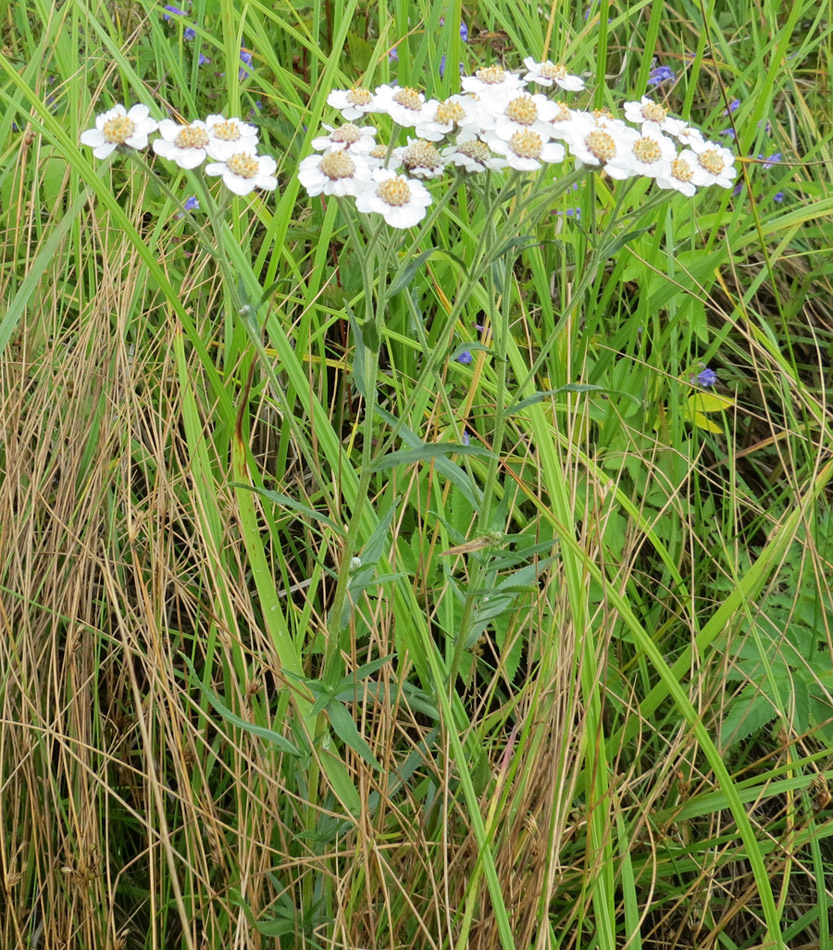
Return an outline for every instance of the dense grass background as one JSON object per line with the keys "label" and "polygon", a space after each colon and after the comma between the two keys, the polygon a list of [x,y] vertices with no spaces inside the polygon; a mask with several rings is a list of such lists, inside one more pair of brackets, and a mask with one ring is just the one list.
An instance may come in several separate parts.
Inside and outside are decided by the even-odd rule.
{"label": "dense grass background", "polygon": [[[166,22],[160,4],[63,3],[1,4],[0,119],[0,431],[0,946],[12,948],[152,948],[831,947],[833,720],[831,442],[831,3],[809,2],[517,4],[199,1]],[[455,90],[456,70],[437,73],[442,56],[467,68],[549,55],[589,78],[584,102],[615,107],[644,93],[652,64],[675,71],[656,97],[715,136],[732,125],[744,188],[654,201],[644,187],[590,177],[536,220],[500,210],[489,218],[474,188],[460,193],[427,234],[384,237],[390,266],[435,247],[402,292],[364,294],[358,250],[335,203],[305,198],[294,176],[336,86],[400,79],[439,95]],[[279,166],[279,192],[178,216],[193,180],[158,160],[93,160],[78,138],[105,107],[138,101],[192,119],[214,111],[253,116]],[[385,301],[380,357],[372,361],[347,318],[373,299]],[[531,238],[490,262],[478,238],[499,219],[507,233]],[[378,414],[368,422],[359,389],[370,362],[378,367]],[[713,394],[691,383],[705,364],[720,376]],[[240,75],[240,48],[252,53],[251,73]]]}

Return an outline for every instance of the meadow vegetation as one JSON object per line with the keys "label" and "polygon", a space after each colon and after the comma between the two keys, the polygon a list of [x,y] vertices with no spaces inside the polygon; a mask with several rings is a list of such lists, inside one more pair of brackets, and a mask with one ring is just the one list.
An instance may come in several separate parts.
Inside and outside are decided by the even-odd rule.
{"label": "meadow vegetation", "polygon": [[[184,10],[139,0],[3,3],[0,101],[0,947],[54,950],[462,948],[833,948],[833,611],[831,142],[831,0],[530,3],[405,0],[195,0]],[[526,174],[453,175],[423,182],[434,201],[412,227],[392,227],[348,198],[307,194],[297,175],[324,123],[335,122],[330,92],[398,82],[442,99],[484,65],[524,72],[524,58],[564,63],[587,87],[568,93],[570,107],[614,112],[646,95],[736,155],[736,180],[689,195],[563,162]],[[114,104],[145,104],[154,120],[236,116],[256,127],[265,163],[250,194],[165,159],[174,145],[93,154],[81,137]]]}

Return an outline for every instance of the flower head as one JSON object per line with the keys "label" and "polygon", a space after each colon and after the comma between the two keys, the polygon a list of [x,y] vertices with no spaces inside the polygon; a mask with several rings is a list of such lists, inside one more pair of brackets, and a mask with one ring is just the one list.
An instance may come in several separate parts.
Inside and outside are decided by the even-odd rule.
{"label": "flower head", "polygon": [[298,179],[312,197],[321,194],[341,197],[349,195],[354,196],[371,181],[371,169],[363,157],[357,153],[351,154],[346,149],[331,149],[322,154],[309,155],[299,164]]}
{"label": "flower head", "polygon": [[343,149],[351,153],[364,154],[369,153],[376,144],[375,140],[376,128],[372,126],[358,126],[348,121],[339,127],[323,124],[329,135],[316,137],[311,141],[312,148],[318,151],[323,151],[329,149]]}
{"label": "flower head", "polygon": [[471,364],[473,360],[473,357],[470,351],[466,349],[457,355],[456,360],[462,364],[467,365]]}
{"label": "flower head", "polygon": [[704,388],[708,388],[712,387],[717,383],[718,379],[716,372],[708,367],[704,367],[699,373],[692,377],[691,382]]}
{"label": "flower head", "polygon": [[118,104],[110,110],[97,116],[95,128],[84,131],[80,138],[81,143],[93,147],[93,155],[97,158],[107,158],[119,145],[138,149],[147,147],[149,134],[157,129],[157,122],[149,117],[149,107],[138,103],[126,111],[123,105]]}
{"label": "flower head", "polygon": [[219,114],[211,114],[207,118],[205,123],[210,140],[206,148],[209,157],[217,161],[224,161],[229,156],[242,149],[256,149],[260,135],[256,127],[247,123],[236,117],[227,118]]}
{"label": "flower head", "polygon": [[691,143],[691,150],[696,156],[698,169],[705,180],[704,184],[715,184],[725,188],[731,188],[738,171],[734,165],[735,157],[730,150],[718,145],[703,141]]}
{"label": "flower head", "polygon": [[667,66],[658,66],[651,70],[647,80],[649,86],[655,87],[665,82],[673,82],[677,79],[675,72]]}
{"label": "flower head", "polygon": [[222,176],[224,184],[236,195],[246,195],[256,188],[271,191],[277,187],[277,178],[273,175],[278,165],[272,156],[259,156],[253,147],[243,147],[223,161],[207,164],[204,170],[208,176]]}
{"label": "flower head", "polygon": [[428,117],[424,95],[414,88],[395,85],[383,84],[376,89],[373,99],[373,111],[388,114],[396,124],[408,128],[424,122]]}
{"label": "flower head", "polygon": [[[624,106],[625,118],[629,121],[643,127],[643,134],[652,129],[675,135],[684,128],[685,123],[681,120],[669,116],[667,110],[648,97],[643,96],[640,102],[626,102]],[[645,125],[649,125],[646,131]]]}
{"label": "flower head", "polygon": [[523,91],[524,83],[517,74],[506,71],[500,66],[495,65],[478,69],[473,76],[463,77],[461,84],[464,91],[475,93],[483,98],[488,98],[510,94],[516,91]]}
{"label": "flower head", "polygon": [[196,29],[191,26],[184,28],[183,34],[183,38],[187,41],[192,41],[196,36]]}
{"label": "flower head", "polygon": [[585,83],[580,77],[570,74],[563,65],[557,65],[548,60],[541,63],[536,62],[533,57],[528,57],[523,60],[528,72],[524,77],[525,82],[534,82],[539,85],[550,87],[555,84],[568,91],[582,91],[585,87]]}
{"label": "flower head", "polygon": [[550,142],[535,131],[523,130],[513,134],[507,142],[493,134],[487,136],[488,145],[494,151],[505,156],[509,167],[519,171],[534,171],[540,169],[542,162],[555,163],[563,161],[566,152],[560,143]]}
{"label": "flower head", "polygon": [[167,160],[172,161],[184,169],[192,169],[198,167],[206,158],[210,137],[205,123],[199,120],[189,124],[182,125],[169,119],[164,119],[159,124],[160,138],[155,139],[152,144],[154,152]]}
{"label": "flower head", "polygon": [[250,75],[254,71],[252,66],[253,60],[253,54],[245,49],[241,48],[239,56],[240,60],[244,65],[240,67],[238,75],[238,81],[242,81]]}
{"label": "flower head", "polygon": [[165,13],[163,13],[163,20],[170,20],[172,15],[177,16],[185,16],[187,15],[185,11],[176,7],[172,5],[165,5],[164,7]]}
{"label": "flower head", "polygon": [[362,87],[357,87],[347,90],[332,90],[328,96],[327,104],[340,111],[344,118],[352,121],[374,110],[374,96],[369,90]]}
{"label": "flower head", "polygon": [[565,138],[570,150],[575,157],[577,169],[583,165],[600,166],[614,179],[624,179],[630,177],[633,159],[628,157],[632,154],[632,147],[640,137],[639,132],[616,120],[601,119],[584,113],[576,115],[573,126]]}
{"label": "flower head", "polygon": [[397,228],[408,228],[418,223],[424,217],[432,199],[430,194],[421,182],[399,175],[388,169],[378,168],[371,173],[373,181],[356,196],[356,208],[363,213],[380,213],[388,225]]}
{"label": "flower head", "polygon": [[408,138],[408,145],[393,150],[393,155],[399,164],[403,166],[408,174],[425,179],[440,177],[444,173],[445,164],[437,148],[431,143],[425,140]]}
{"label": "flower head", "polygon": [[452,164],[470,173],[484,172],[486,169],[499,170],[507,167],[507,162],[502,158],[494,156],[486,143],[481,140],[472,132],[466,131],[458,136],[456,144],[443,149],[441,153],[446,164]]}

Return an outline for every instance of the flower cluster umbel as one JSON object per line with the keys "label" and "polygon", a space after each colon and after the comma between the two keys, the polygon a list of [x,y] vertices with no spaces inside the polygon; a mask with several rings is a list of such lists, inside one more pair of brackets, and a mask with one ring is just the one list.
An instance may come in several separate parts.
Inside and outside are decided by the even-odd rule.
{"label": "flower cluster umbel", "polygon": [[277,165],[274,157],[257,154],[258,129],[236,118],[226,118],[218,113],[190,123],[180,123],[166,118],[158,122],[150,117],[148,107],[139,103],[128,110],[119,103],[110,110],[97,116],[95,127],[82,133],[81,143],[92,147],[95,158],[106,158],[118,147],[140,149],[146,148],[151,134],[158,131],[159,136],[152,141],[153,150],[158,155],[184,169],[196,169],[208,158],[214,160],[205,165],[205,173],[210,176],[221,176],[225,185],[236,195],[247,195],[256,188],[271,191],[278,185],[274,175]]}
{"label": "flower cluster umbel", "polygon": [[[297,177],[310,195],[354,196],[358,211],[380,213],[391,227],[406,228],[420,222],[433,198],[423,183],[457,169],[470,173],[508,169],[531,173],[572,156],[576,168],[596,169],[617,180],[643,176],[654,180],[660,189],[673,189],[691,198],[699,188],[715,185],[730,189],[737,174],[734,155],[723,146],[708,141],[698,129],[669,114],[664,107],[648,98],[625,103],[623,119],[605,110],[591,112],[571,108],[559,97],[584,89],[584,82],[561,65],[525,58],[523,75],[493,65],[461,78],[462,92],[442,101],[427,98],[417,89],[386,84],[371,91],[364,88],[331,91],[326,101],[347,120],[339,126],[324,125],[325,133],[311,141],[317,153],[302,159]],[[358,124],[368,116],[387,115],[395,126],[414,131],[399,148],[378,143],[376,127]]]}

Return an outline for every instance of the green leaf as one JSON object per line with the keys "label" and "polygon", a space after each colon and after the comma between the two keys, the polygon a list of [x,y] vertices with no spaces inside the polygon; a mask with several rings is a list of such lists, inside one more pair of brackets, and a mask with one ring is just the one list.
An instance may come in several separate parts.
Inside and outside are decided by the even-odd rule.
{"label": "green leaf", "polygon": [[328,517],[286,495],[260,487],[232,481],[231,487],[248,490],[278,505],[294,510],[326,525],[334,530],[340,535],[344,535],[344,530]]}
{"label": "green leaf", "polygon": [[424,444],[418,448],[392,452],[375,461],[372,467],[372,471],[383,471],[399,465],[407,465],[426,460],[431,460],[451,454],[482,456],[490,456],[489,451],[480,446],[467,446],[456,443],[437,443],[435,444]]}
{"label": "green leaf", "polygon": [[738,743],[776,717],[776,711],[771,701],[756,687],[750,686],[732,704],[722,724],[720,734],[720,743],[724,750]]}
{"label": "green leaf", "polygon": [[346,706],[334,699],[326,708],[327,715],[334,731],[344,743],[369,764],[378,770],[383,771],[382,767],[374,755],[369,745],[359,732],[352,716]]}
{"label": "green leaf", "polygon": [[211,705],[222,717],[233,725],[245,731],[277,746],[285,753],[296,756],[301,756],[301,752],[281,734],[273,730],[250,723],[233,713],[219,698],[214,692],[206,687],[201,681],[188,657],[183,654],[180,654],[190,673],[195,683]]}

